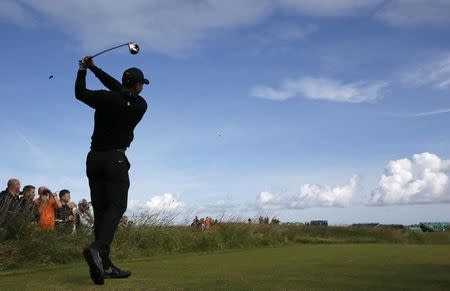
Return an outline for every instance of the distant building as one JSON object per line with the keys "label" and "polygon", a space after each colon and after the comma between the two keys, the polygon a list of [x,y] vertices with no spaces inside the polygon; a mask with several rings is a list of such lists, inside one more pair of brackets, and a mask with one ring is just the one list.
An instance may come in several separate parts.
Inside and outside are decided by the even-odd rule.
{"label": "distant building", "polygon": [[310,220],[310,225],[315,226],[328,226],[328,221],[326,220],[312,220],[311,222]]}
{"label": "distant building", "polygon": [[444,222],[421,222],[419,225],[423,232],[437,232],[446,231],[450,229],[450,223]]}

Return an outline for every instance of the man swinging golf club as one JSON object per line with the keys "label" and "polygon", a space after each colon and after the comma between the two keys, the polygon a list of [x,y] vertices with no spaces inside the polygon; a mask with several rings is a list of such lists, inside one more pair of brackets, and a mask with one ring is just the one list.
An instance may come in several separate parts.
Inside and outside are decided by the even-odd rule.
{"label": "man swinging golf club", "polygon": [[[125,154],[126,149],[130,146],[134,136],[133,131],[147,110],[147,103],[140,95],[144,84],[149,84],[148,80],[144,78],[143,73],[137,68],[130,68],[123,73],[122,84],[93,64],[92,57],[86,57],[79,61],[79,67],[75,87],[75,94],[76,98],[95,110],[94,127],[91,144],[91,149],[87,157],[86,165],[95,220],[94,227],[95,242],[84,249],[83,254],[86,261],[89,266],[91,278],[95,284],[104,284],[104,278],[128,278],[132,273],[116,268],[109,258],[110,246],[119,222],[127,207],[128,190],[130,183],[128,174],[130,164]],[[87,69],[90,69],[108,90],[86,90],[86,79]]]}

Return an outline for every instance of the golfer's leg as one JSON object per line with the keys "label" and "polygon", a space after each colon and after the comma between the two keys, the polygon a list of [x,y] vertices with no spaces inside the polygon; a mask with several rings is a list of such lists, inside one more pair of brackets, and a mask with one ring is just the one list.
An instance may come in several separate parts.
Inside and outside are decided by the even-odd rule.
{"label": "golfer's leg", "polygon": [[[108,207],[106,208],[103,216],[103,220],[99,226],[98,232],[97,241],[101,247],[103,259],[107,265],[109,261],[108,259],[110,244],[111,244],[116,230],[121,218],[127,207],[128,191],[130,185],[128,173],[129,166],[127,162],[117,163],[114,159],[108,167],[109,179],[106,185],[106,198]],[[105,266],[106,270],[109,266]]]}
{"label": "golfer's leg", "polygon": [[98,153],[92,152],[88,155],[86,164],[87,168],[87,174],[89,181],[90,191],[91,197],[91,201],[94,212],[94,230],[95,242],[98,238],[99,229],[103,223],[105,210],[107,209],[106,192],[106,174],[104,170],[104,161],[98,158]]}
{"label": "golfer's leg", "polygon": [[105,200],[106,188],[106,184],[103,180],[95,179],[89,179],[89,183],[91,191],[91,201],[94,212],[94,235],[96,242],[98,239],[99,229],[103,223],[104,219],[105,212],[107,208],[107,204]]}

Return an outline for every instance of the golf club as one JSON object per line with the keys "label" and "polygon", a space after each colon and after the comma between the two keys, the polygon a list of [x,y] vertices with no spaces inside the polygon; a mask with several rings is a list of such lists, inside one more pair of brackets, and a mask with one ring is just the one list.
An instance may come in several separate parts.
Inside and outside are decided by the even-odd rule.
{"label": "golf club", "polygon": [[107,49],[100,52],[92,56],[92,58],[96,58],[95,57],[100,55],[106,52],[119,48],[124,46],[128,46],[129,52],[134,55],[138,53],[140,49],[137,43],[133,42],[129,42],[124,44],[123,44]]}

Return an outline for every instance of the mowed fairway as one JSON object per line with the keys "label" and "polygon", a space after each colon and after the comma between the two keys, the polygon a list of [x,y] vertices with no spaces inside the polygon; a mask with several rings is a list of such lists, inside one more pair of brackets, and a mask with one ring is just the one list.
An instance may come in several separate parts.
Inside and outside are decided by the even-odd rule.
{"label": "mowed fairway", "polygon": [[271,290],[338,289],[342,290],[355,289],[409,289],[450,290],[450,245],[411,245],[377,244],[338,245],[299,245],[282,247],[227,251],[210,253],[157,256],[138,260],[121,261],[117,264],[134,272],[131,278],[124,280],[109,280],[101,287],[93,285],[88,277],[87,267],[83,264],[78,264],[0,272],[0,290],[50,290],[59,289],[82,290],[112,290],[129,289],[152,290],[214,289],[231,290]]}

